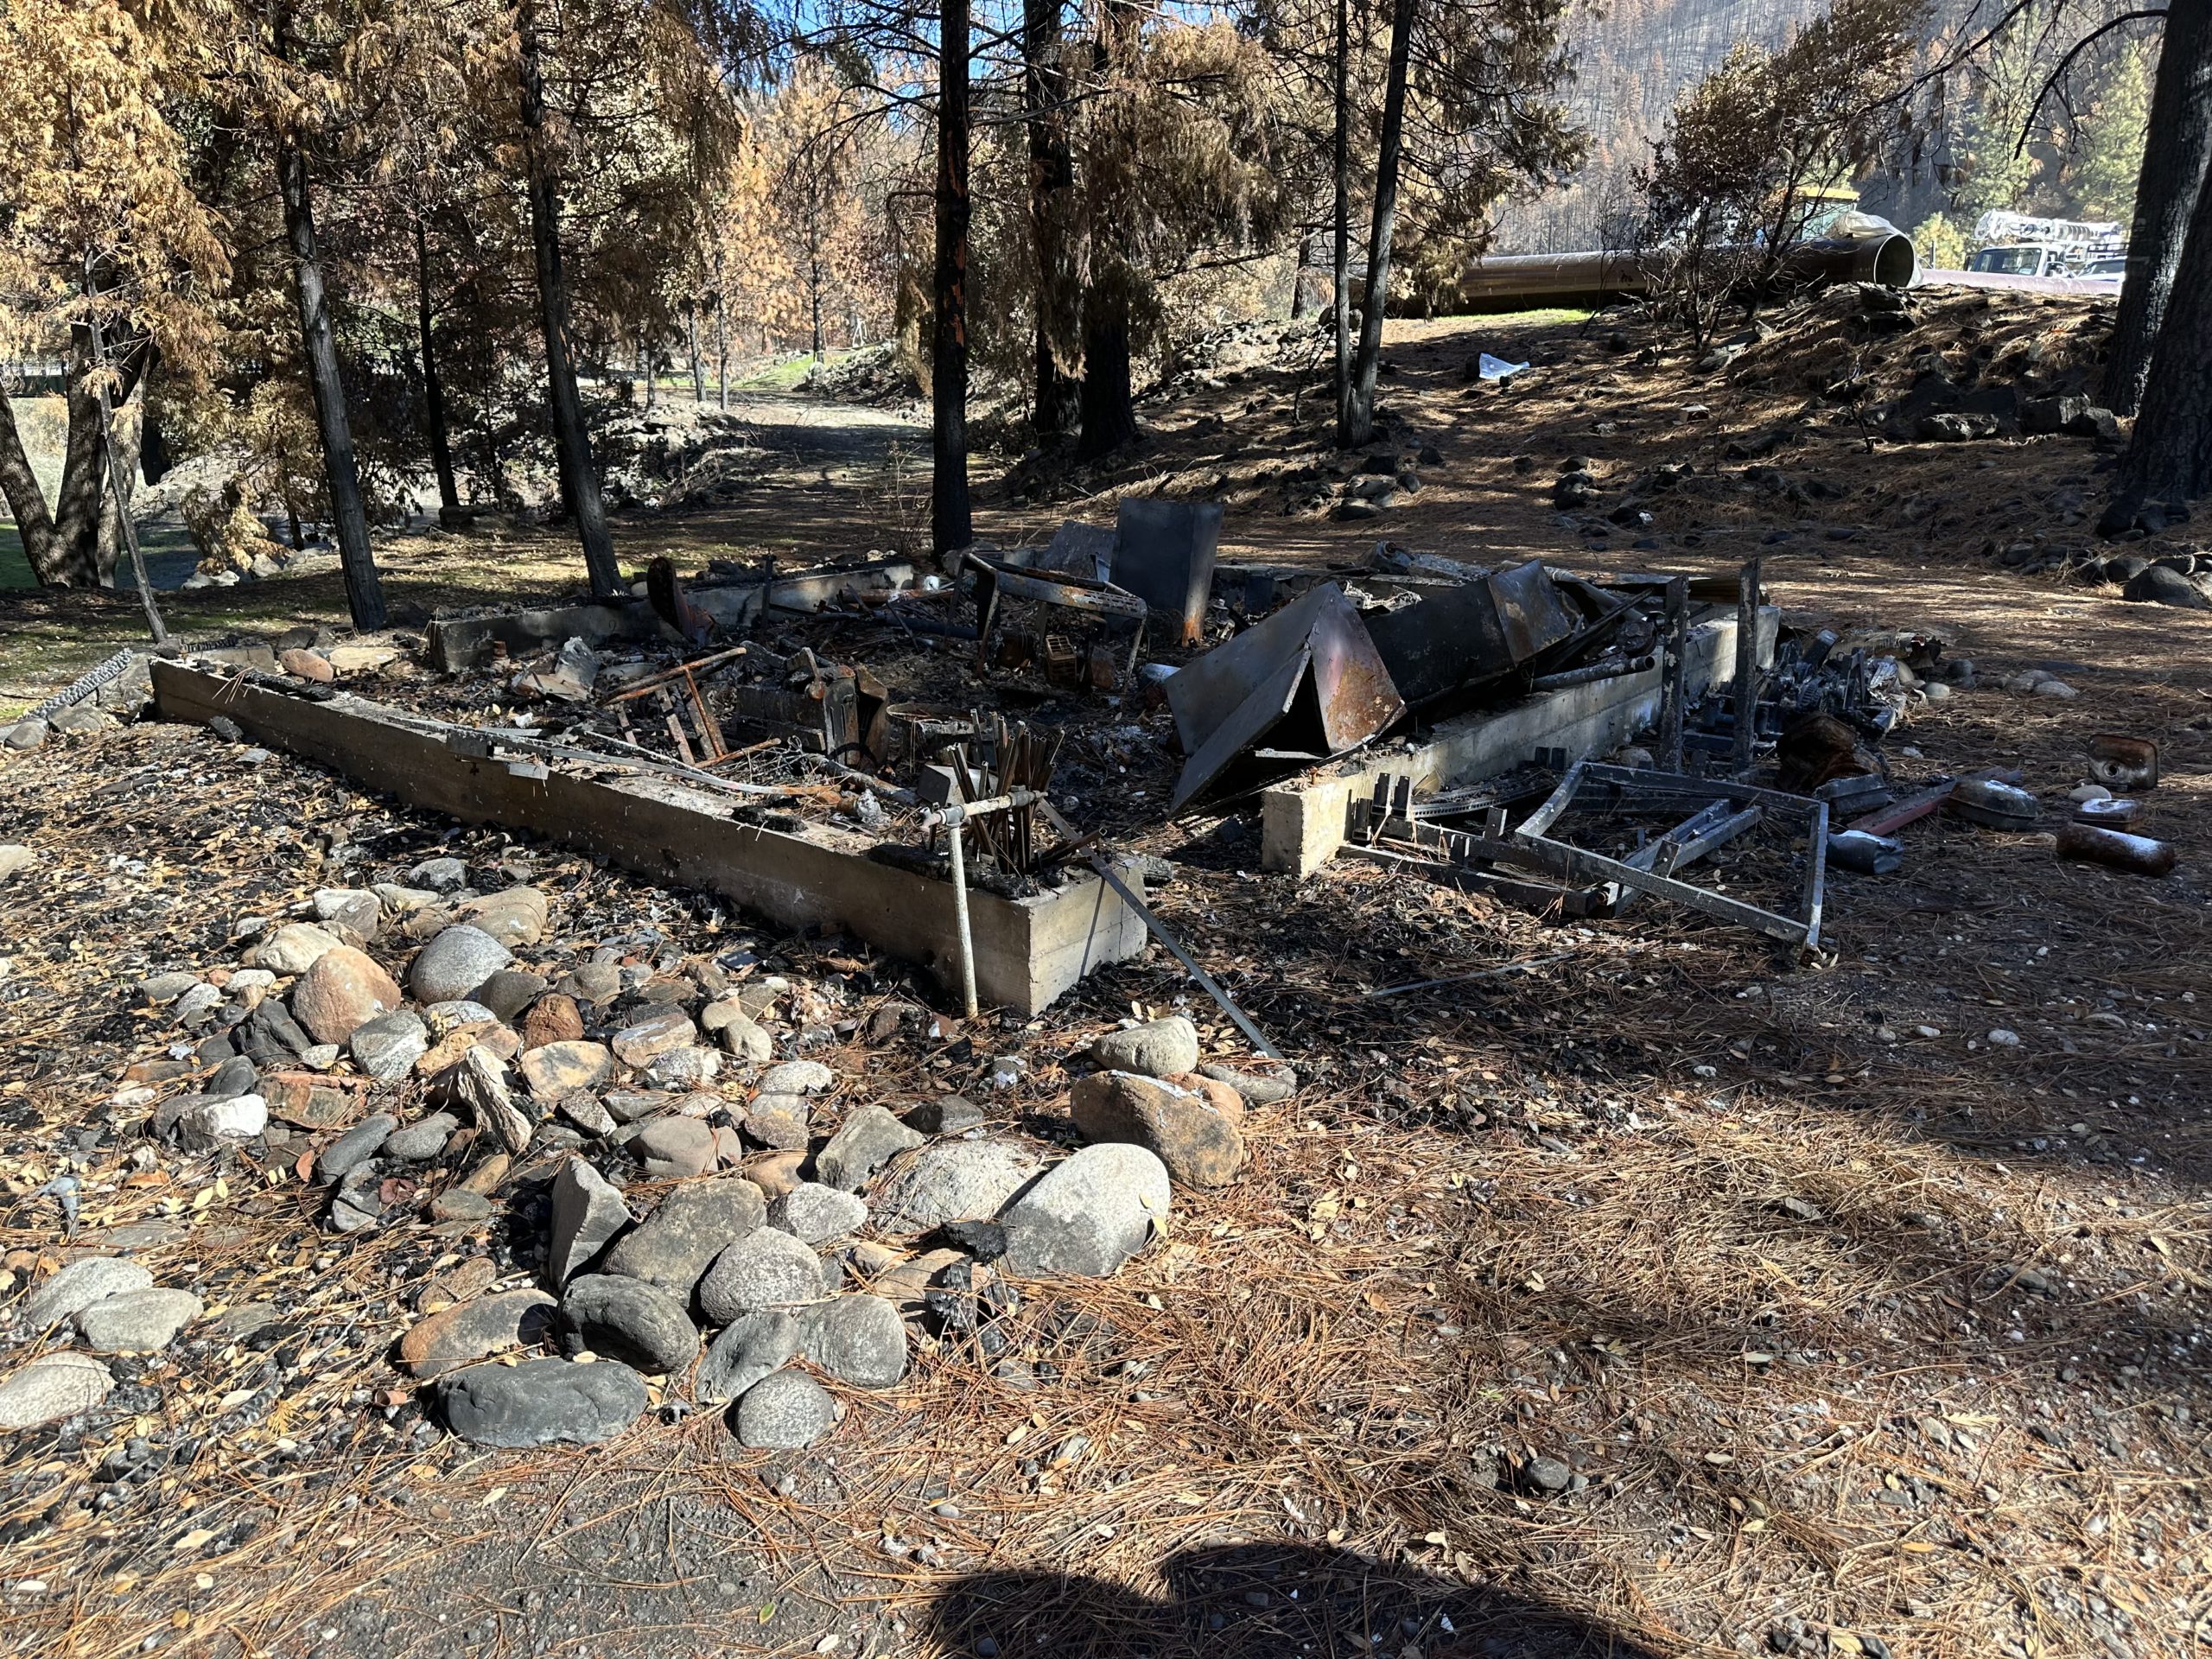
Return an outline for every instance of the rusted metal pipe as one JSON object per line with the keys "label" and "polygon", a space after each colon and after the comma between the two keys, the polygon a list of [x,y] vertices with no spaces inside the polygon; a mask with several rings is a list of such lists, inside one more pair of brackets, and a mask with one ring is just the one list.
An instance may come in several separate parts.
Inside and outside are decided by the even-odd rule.
{"label": "rusted metal pipe", "polygon": [[2056,851],[2060,859],[2093,862],[2125,872],[2154,877],[2164,877],[2174,869],[2178,855],[2171,842],[2080,823],[2068,823],[2057,833]]}
{"label": "rusted metal pipe", "polygon": [[[1652,292],[1663,269],[1663,256],[1649,259],[1624,251],[1586,251],[1562,254],[1492,256],[1472,263],[1460,278],[1459,295],[1468,310],[1495,310],[1556,306],[1642,296]],[[1837,282],[1858,281],[1896,288],[1910,287],[1919,277],[1919,259],[1910,238],[1897,232],[1861,237],[1822,238],[1793,244],[1783,250],[1770,286],[1786,288],[1815,287]],[[1752,250],[1724,249],[1719,252],[1752,254]]]}

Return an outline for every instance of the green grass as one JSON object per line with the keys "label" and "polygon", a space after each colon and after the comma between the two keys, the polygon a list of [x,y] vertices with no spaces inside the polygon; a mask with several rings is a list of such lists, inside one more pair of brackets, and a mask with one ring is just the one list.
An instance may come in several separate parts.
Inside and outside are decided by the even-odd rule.
{"label": "green grass", "polygon": [[[33,574],[17,528],[12,521],[0,517],[0,591],[35,590],[39,586]],[[179,525],[139,524],[142,549],[150,557],[183,554],[196,556],[196,550],[188,531]]]}
{"label": "green grass", "polygon": [[1531,326],[1540,326],[1561,324],[1576,325],[1587,321],[1595,313],[1591,309],[1577,308],[1546,308],[1510,314],[1514,321]]}
{"label": "green grass", "polygon": [[787,391],[792,390],[818,366],[834,366],[855,355],[851,351],[831,351],[820,359],[804,354],[776,361],[735,383],[737,387],[743,390]]}

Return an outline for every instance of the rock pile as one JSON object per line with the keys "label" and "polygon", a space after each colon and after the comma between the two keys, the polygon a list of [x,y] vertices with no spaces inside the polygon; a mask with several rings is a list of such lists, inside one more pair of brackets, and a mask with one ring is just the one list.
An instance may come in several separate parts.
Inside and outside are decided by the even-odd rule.
{"label": "rock pile", "polygon": [[87,1256],[67,1264],[15,1305],[13,1314],[15,1335],[24,1341],[79,1338],[88,1351],[52,1351],[37,1357],[0,1383],[0,1432],[24,1428],[95,1409],[108,1397],[115,1379],[99,1357],[149,1354],[164,1350],[205,1311],[199,1297],[187,1289],[159,1287],[145,1267],[118,1256]]}
{"label": "rock pile", "polygon": [[[783,1449],[813,1444],[842,1412],[832,1389],[890,1389],[906,1377],[916,1343],[955,1339],[1018,1380],[1002,1322],[1021,1305],[1016,1280],[1113,1274],[1167,1223],[1176,1186],[1222,1186],[1246,1166],[1246,1104],[1281,1098],[1294,1080],[1201,1065],[1199,1033],[1179,1015],[1106,1033],[1077,1053],[1100,1069],[1075,1081],[1065,1121],[1071,1154],[995,1129],[960,1096],[892,1106],[846,1096],[847,1081],[810,1053],[814,1027],[787,1023],[807,994],[784,979],[666,953],[648,963],[554,942],[548,893],[524,880],[480,887],[461,860],[416,862],[395,881],[316,890],[294,916],[248,920],[238,931],[250,947],[234,965],[155,974],[137,987],[145,1009],[175,1034],[164,1055],[130,1066],[116,1103],[143,1111],[144,1130],[190,1153],[292,1169],[322,1194],[324,1225],[335,1236],[411,1227],[488,1250],[442,1295],[400,1336],[396,1357],[449,1429],[501,1447],[607,1439],[661,1398],[722,1408],[745,1445]],[[159,1288],[137,1263],[101,1257],[72,1263],[17,1306],[22,1335],[72,1334],[88,1352],[48,1353],[0,1384],[0,1420],[17,1425],[94,1409],[113,1383],[97,1356],[162,1349],[203,1311],[191,1290]]]}

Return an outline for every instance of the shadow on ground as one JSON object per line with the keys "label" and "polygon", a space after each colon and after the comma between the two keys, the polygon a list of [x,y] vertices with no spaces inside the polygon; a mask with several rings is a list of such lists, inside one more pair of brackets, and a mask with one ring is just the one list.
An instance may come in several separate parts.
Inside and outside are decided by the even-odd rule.
{"label": "shadow on ground", "polygon": [[1008,1571],[978,1573],[956,1581],[924,1614],[928,1633],[949,1651],[988,1659],[1050,1652],[1147,1659],[1203,1653],[1210,1659],[1276,1659],[1290,1654],[1460,1656],[1512,1659],[1604,1653],[1619,1659],[1645,1659],[1657,1650],[1573,1614],[1509,1593],[1479,1590],[1411,1569],[1395,1569],[1345,1552],[1284,1542],[1183,1550],[1163,1563],[1166,1596],[1157,1600],[1100,1578]]}

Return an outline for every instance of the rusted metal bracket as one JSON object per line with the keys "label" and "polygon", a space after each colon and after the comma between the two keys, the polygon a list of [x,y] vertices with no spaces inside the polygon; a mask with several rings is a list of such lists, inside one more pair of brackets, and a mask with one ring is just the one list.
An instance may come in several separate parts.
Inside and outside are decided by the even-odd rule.
{"label": "rusted metal bracket", "polygon": [[[709,706],[698,682],[698,676],[747,655],[747,646],[741,645],[677,664],[672,668],[632,683],[603,701],[621,713],[629,703],[652,696],[662,705],[671,738],[684,763],[709,768],[729,758],[733,752],[728,748],[721,725]],[[696,730],[689,735],[671,694],[679,684],[686,690]],[[699,752],[694,755],[690,738],[696,737]]]}

